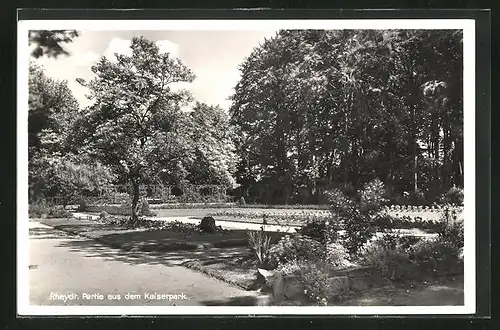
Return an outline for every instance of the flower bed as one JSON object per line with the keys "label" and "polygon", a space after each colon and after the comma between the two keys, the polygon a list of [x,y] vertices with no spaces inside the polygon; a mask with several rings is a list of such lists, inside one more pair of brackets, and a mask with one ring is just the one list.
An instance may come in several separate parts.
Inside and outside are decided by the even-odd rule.
{"label": "flower bed", "polygon": [[237,204],[236,208],[237,207],[239,208],[256,209],[254,208],[261,209],[268,209],[273,210],[271,209],[284,210],[304,210],[302,209],[309,210],[329,210],[331,206],[327,205],[307,204],[299,204],[277,205],[257,204]]}
{"label": "flower bed", "polygon": [[166,203],[168,204],[162,203],[158,203],[160,204],[152,204],[149,206],[153,209],[197,209],[201,208],[205,209],[222,208],[228,208],[239,207],[237,204],[233,203]]}
{"label": "flower bed", "polygon": [[[310,221],[296,234],[286,235],[275,244],[270,244],[263,232],[256,236],[252,235],[248,238],[259,267],[264,269],[258,272],[264,278],[265,286],[278,298],[274,303],[281,304],[288,300],[297,303],[325,305],[341,301],[344,296],[354,291],[368,290],[389,283],[407,284],[433,280],[437,277],[463,275],[462,251],[463,245],[463,221],[458,221],[454,210],[446,210],[441,213],[441,221],[417,221],[407,218],[400,219],[377,213],[364,218],[375,234],[372,238],[353,236],[343,230],[339,234],[338,227],[328,221],[328,217],[318,217]],[[415,224],[432,229],[436,234],[431,237],[402,236],[396,231],[385,232],[392,227],[406,226],[414,228]],[[352,241],[356,240],[361,249],[350,249]],[[382,233],[376,233],[377,227],[381,227]]]}
{"label": "flower bed", "polygon": [[[209,212],[208,215],[215,217],[220,220],[233,221],[239,221],[255,223],[284,225],[297,226],[303,226],[309,223],[320,223],[329,220],[335,223],[335,219],[330,211],[324,211],[320,210],[314,211],[311,210],[275,212],[256,212],[237,210],[219,210],[215,212]],[[387,229],[420,229],[434,232],[442,224],[442,213],[447,209],[439,209],[440,211],[433,211],[432,213],[427,211],[414,212],[413,214],[389,213],[385,210],[373,217],[371,225],[376,231],[383,231]],[[463,215],[460,208],[452,208],[450,212],[456,216],[456,221],[463,221]]]}
{"label": "flower bed", "polygon": [[[387,201],[382,183],[378,179],[366,185],[357,198],[345,195],[341,190],[331,190],[327,195],[331,204],[331,210],[306,210],[290,209],[282,210],[247,208],[219,210],[210,214],[218,218],[274,224],[302,224],[295,234],[283,236],[277,243],[272,243],[264,231],[249,234],[248,240],[258,267],[257,279],[263,278],[264,288],[271,291],[278,305],[287,299],[293,302],[324,305],[334,303],[353,291],[368,290],[386,283],[401,284],[423,281],[441,276],[463,274],[462,250],[463,246],[463,221],[459,216],[463,209],[452,205],[436,208],[406,206],[382,207]],[[398,229],[417,228],[432,231],[432,235],[425,233],[422,238],[415,235],[401,235]],[[200,263],[196,266],[202,269],[206,266]],[[224,277],[224,273],[220,271],[218,276]]]}
{"label": "flower bed", "polygon": [[252,210],[220,210],[215,212],[210,212],[209,215],[220,219],[237,221],[239,220],[243,220],[251,222],[267,224],[288,225],[303,225],[309,222],[323,220],[329,218],[331,215],[330,211],[320,210],[285,210],[287,211],[280,210],[266,211],[264,212],[260,211],[256,212]]}

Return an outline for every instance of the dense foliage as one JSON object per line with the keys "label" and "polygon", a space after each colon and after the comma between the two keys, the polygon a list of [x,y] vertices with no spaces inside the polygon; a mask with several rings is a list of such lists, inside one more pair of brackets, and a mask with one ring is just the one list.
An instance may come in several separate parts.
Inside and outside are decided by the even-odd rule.
{"label": "dense foliage", "polygon": [[262,203],[321,203],[321,190],[339,185],[358,189],[377,176],[385,183],[392,196],[401,196],[405,191],[417,196],[413,202],[433,201],[452,186],[463,186],[462,31],[446,30],[339,30],[331,31],[299,30],[284,30],[257,46],[240,66],[241,78],[232,97],[231,117],[238,130],[237,148],[241,159],[238,166],[237,179],[242,184],[241,193],[247,201],[256,201]]}
{"label": "dense foliage", "polygon": [[71,214],[61,206],[57,205],[53,205],[48,203],[44,201],[42,201],[29,205],[29,218],[68,218]]}
{"label": "dense foliage", "polygon": [[29,45],[34,45],[34,47],[31,54],[34,58],[38,58],[44,56],[53,57],[57,57],[61,55],[69,55],[68,51],[64,49],[63,44],[65,44],[73,41],[73,39],[79,36],[79,32],[72,30],[29,30]]}
{"label": "dense foliage", "polygon": [[95,77],[87,82],[82,79],[76,80],[89,89],[88,98],[93,101],[91,106],[81,110],[65,82],[54,81],[46,76],[42,68],[32,65],[30,71],[30,189],[35,199],[54,195],[67,197],[81,195],[96,196],[111,183],[128,183],[132,188],[132,220],[137,221],[141,206],[140,199],[140,185],[144,183],[161,183],[181,185],[185,183],[200,184],[216,184],[231,188],[235,183],[232,174],[235,170],[236,158],[233,146],[233,131],[229,125],[229,117],[223,109],[198,102],[187,112],[180,109],[193,99],[186,91],[178,88],[179,84],[192,82],[195,76],[179,59],[173,58],[167,53],[161,53],[155,43],[141,37],[132,39],[132,56],[115,54],[115,61],[103,57],[91,67]]}
{"label": "dense foliage", "polygon": [[102,164],[95,160],[80,153],[78,148],[71,144],[73,126],[81,115],[78,104],[67,85],[67,81],[58,81],[47,77],[42,67],[30,62],[29,73],[28,153],[30,202],[35,202],[43,198],[60,197],[59,202],[65,205],[71,202],[78,202],[77,197],[83,195],[97,195],[102,187],[114,180],[113,174]]}
{"label": "dense foliage", "polygon": [[463,257],[464,233],[463,222],[451,217],[447,211],[445,211],[440,225],[437,229],[438,236],[433,238],[423,238],[411,236],[401,236],[391,232],[385,234],[376,238],[365,245],[361,248],[359,259],[360,263],[369,266],[379,269],[383,276],[394,280],[413,279],[423,275],[428,275],[432,276],[439,275],[441,270],[449,270],[458,264]]}
{"label": "dense foliage", "polygon": [[356,257],[359,250],[374,234],[378,228],[374,224],[374,220],[378,217],[384,203],[386,193],[384,185],[377,179],[367,183],[360,192],[351,197],[348,196],[338,189],[328,191],[328,196],[331,206],[333,221],[344,231],[344,235],[340,238],[343,244],[348,250],[352,257]]}

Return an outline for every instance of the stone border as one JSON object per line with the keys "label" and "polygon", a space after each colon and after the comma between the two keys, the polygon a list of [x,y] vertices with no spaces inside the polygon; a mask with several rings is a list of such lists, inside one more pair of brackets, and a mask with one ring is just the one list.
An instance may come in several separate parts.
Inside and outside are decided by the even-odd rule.
{"label": "stone border", "polygon": [[[333,298],[355,292],[360,292],[376,288],[383,287],[386,282],[379,270],[375,268],[359,266],[331,272],[331,275],[328,280],[329,284],[329,296]],[[305,286],[302,284],[297,275],[285,275],[280,272],[276,272],[267,280],[265,285],[272,294],[274,302],[279,303],[286,301],[292,301],[300,303],[306,303],[310,300],[305,293]],[[448,269],[438,269],[436,275],[447,277],[450,276],[455,276],[463,274],[463,263],[460,262],[456,265]]]}

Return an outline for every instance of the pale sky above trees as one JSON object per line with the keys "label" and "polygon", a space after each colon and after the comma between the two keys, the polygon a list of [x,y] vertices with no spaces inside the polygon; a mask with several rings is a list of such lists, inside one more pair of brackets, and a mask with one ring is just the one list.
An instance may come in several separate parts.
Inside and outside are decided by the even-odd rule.
{"label": "pale sky above trees", "polygon": [[112,57],[113,52],[124,53],[130,52],[130,41],[135,36],[143,36],[157,43],[162,51],[167,51],[178,57],[196,74],[197,78],[191,85],[181,87],[189,89],[196,100],[212,105],[219,105],[225,109],[229,108],[230,103],[227,99],[231,94],[240,76],[238,65],[250,54],[251,50],[266,38],[274,35],[276,31],[78,31],[82,34],[63,47],[70,52],[70,56],[60,56],[56,59],[44,56],[34,61],[43,66],[48,76],[57,79],[67,80],[69,87],[82,108],[90,103],[85,96],[88,91],[74,79],[79,78],[90,80],[92,76],[91,67],[100,56]]}

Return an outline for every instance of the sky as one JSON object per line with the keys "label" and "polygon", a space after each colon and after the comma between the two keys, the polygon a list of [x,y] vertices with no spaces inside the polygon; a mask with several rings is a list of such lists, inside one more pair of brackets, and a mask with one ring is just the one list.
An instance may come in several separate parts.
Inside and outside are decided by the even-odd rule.
{"label": "sky", "polygon": [[91,103],[86,97],[87,89],[76,82],[76,78],[82,78],[88,81],[92,78],[91,66],[103,55],[111,60],[115,59],[113,53],[130,54],[130,42],[133,37],[143,36],[157,43],[161,52],[167,52],[181,59],[184,64],[194,72],[197,77],[194,82],[185,87],[193,94],[195,100],[212,105],[219,105],[226,109],[230,106],[229,96],[233,93],[233,89],[240,77],[238,67],[256,46],[265,39],[273,36],[277,30],[261,31],[204,31],[81,31],[79,36],[63,47],[72,55],[68,56],[62,55],[55,59],[44,56],[34,61],[44,67],[47,75],[53,78],[68,81],[68,85],[82,108]]}

